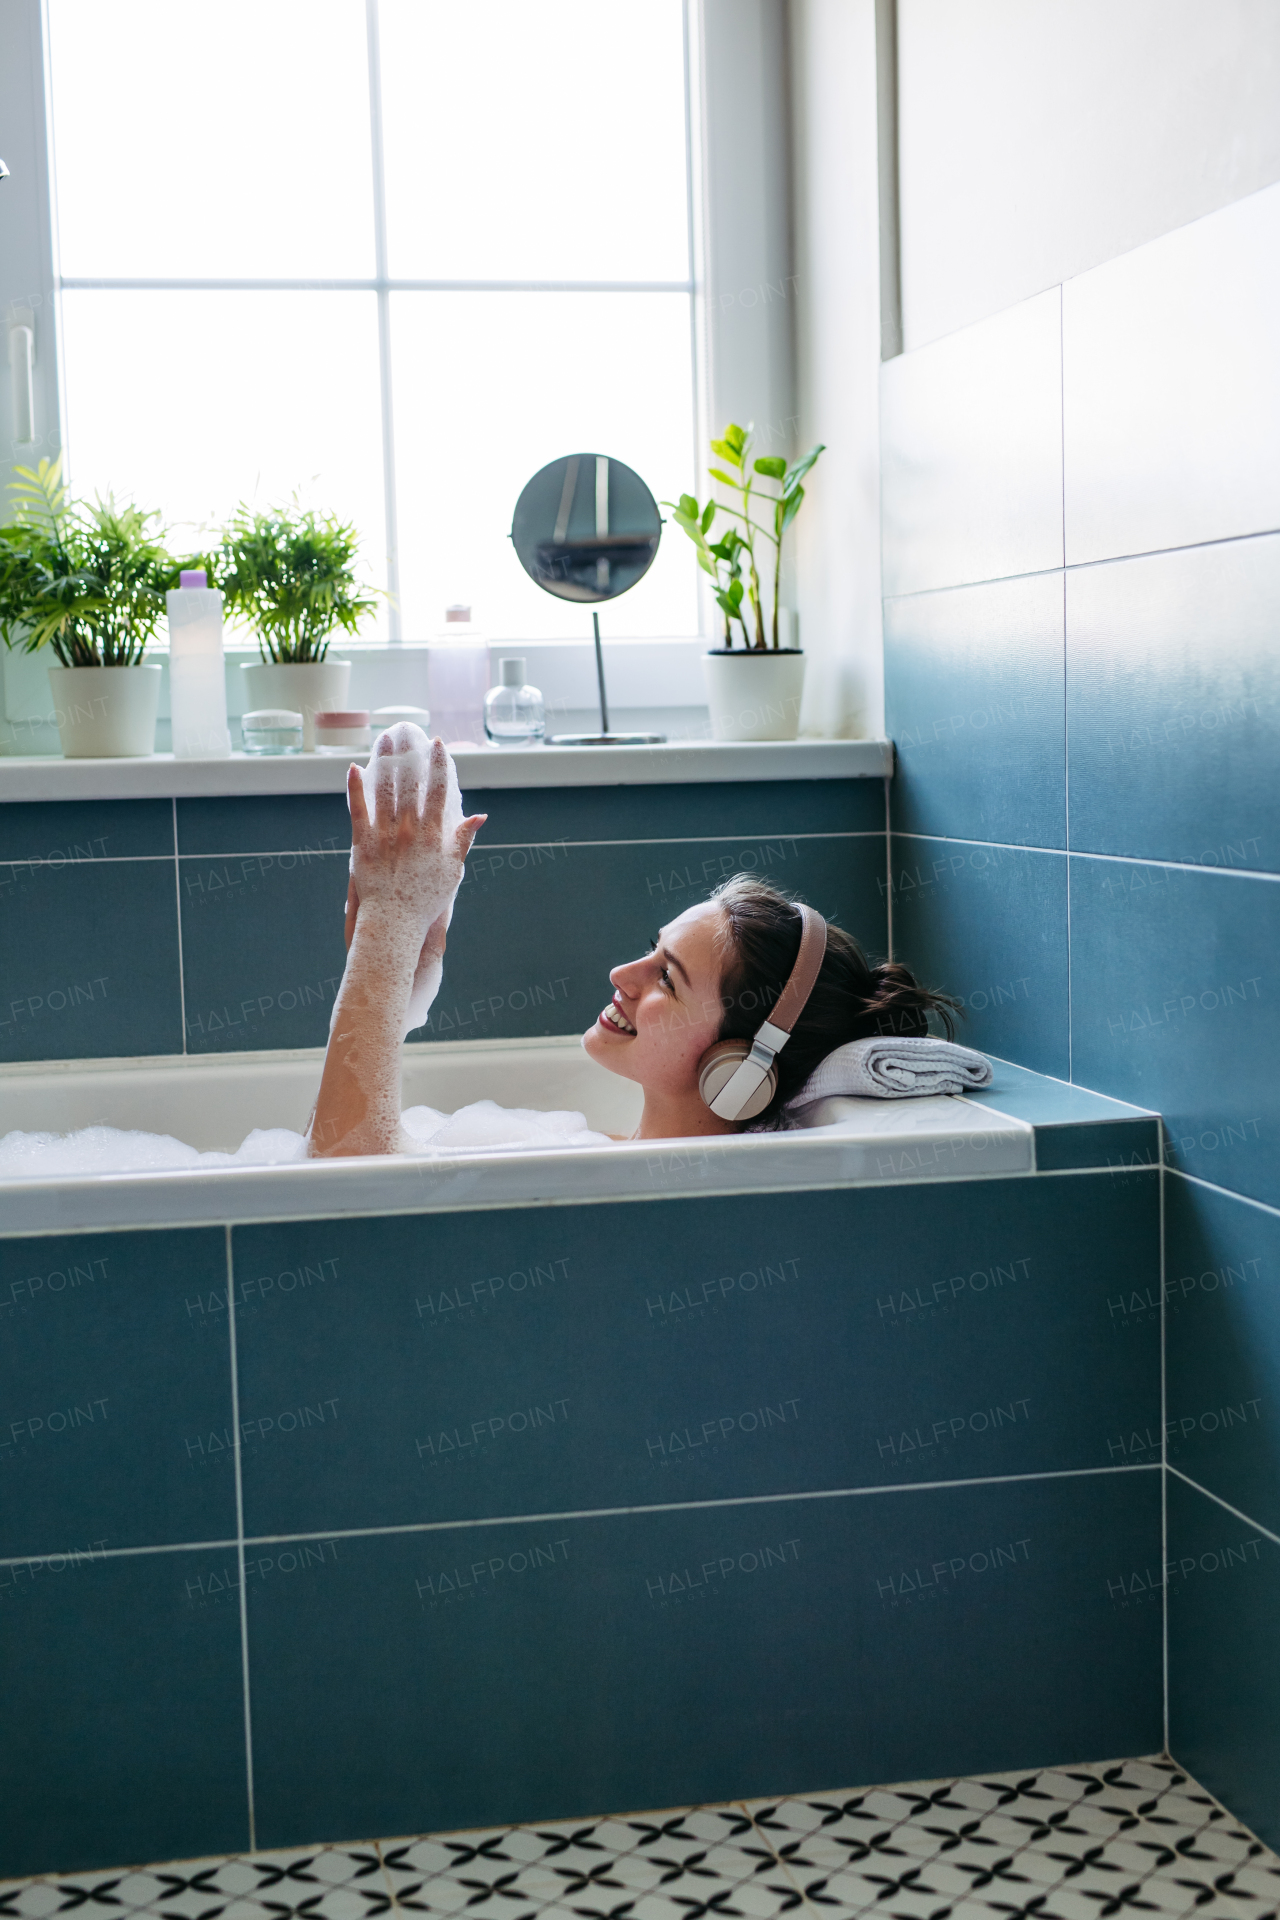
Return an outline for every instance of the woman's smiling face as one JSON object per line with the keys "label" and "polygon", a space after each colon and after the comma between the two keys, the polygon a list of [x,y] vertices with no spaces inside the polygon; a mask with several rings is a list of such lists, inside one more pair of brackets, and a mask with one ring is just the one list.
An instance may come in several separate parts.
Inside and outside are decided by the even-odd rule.
{"label": "woman's smiling face", "polygon": [[583,1038],[584,1048],[595,1062],[640,1084],[649,1094],[669,1098],[687,1096],[696,1091],[698,1061],[719,1036],[722,1017],[720,986],[723,967],[724,915],[715,903],[704,902],[690,908],[661,930],[653,950],[642,958],[612,969],[613,998]]}

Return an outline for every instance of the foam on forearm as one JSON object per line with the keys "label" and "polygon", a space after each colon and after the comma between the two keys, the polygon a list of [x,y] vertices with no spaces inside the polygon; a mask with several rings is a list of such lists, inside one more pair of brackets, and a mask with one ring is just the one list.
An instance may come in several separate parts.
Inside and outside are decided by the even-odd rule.
{"label": "foam on forearm", "polygon": [[[380,874],[371,877],[354,844],[351,865],[363,908],[366,898],[387,909],[378,945],[384,954],[388,988],[407,972],[412,982],[401,1037],[423,1024],[441,984],[443,964],[438,956],[422,955],[427,930],[442,916],[448,925],[463,872],[456,853],[457,832],[464,818],[455,761],[441,748],[445,789],[439,837],[423,843],[416,859],[392,881]],[[432,743],[423,731],[410,723],[400,723],[379,739],[361,776],[370,822],[376,823],[380,809],[410,803],[422,814],[433,778]]]}

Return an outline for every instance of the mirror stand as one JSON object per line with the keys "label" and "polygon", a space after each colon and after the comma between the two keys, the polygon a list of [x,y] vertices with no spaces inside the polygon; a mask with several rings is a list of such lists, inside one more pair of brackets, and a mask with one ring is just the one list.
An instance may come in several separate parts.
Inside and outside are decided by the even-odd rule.
{"label": "mirror stand", "polygon": [[[648,571],[659,546],[662,524],[656,501],[640,476],[623,463],[601,454],[584,452],[560,457],[540,469],[522,490],[514,512],[511,536],[520,565],[541,589],[559,599],[582,603],[610,601],[630,589]],[[552,735],[546,744],[559,747],[663,744],[667,736],[647,733],[614,733],[610,731],[599,620],[594,608],[592,613],[601,727],[598,733]]]}
{"label": "mirror stand", "polygon": [[645,745],[665,743],[666,736],[649,733],[614,733],[610,731],[601,640],[598,613],[593,609],[592,616],[601,724],[601,731],[596,734],[568,734],[551,736],[546,743],[551,746],[584,746]]}

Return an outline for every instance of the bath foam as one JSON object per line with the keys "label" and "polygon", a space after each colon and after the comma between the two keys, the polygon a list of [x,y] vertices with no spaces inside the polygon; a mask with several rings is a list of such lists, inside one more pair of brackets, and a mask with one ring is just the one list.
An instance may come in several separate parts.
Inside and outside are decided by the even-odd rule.
{"label": "bath foam", "polygon": [[403,1037],[424,1024],[442,981],[443,964],[441,956],[427,952],[423,945],[428,929],[442,918],[447,931],[464,872],[455,852],[458,830],[464,817],[456,764],[441,744],[436,755],[435,744],[414,723],[400,722],[378,738],[361,776],[370,822],[377,821],[380,799],[383,812],[390,812],[396,801],[413,803],[421,815],[431,788],[444,778],[445,792],[440,838],[434,846],[423,846],[410,871],[392,882],[370,873],[353,841],[350,866],[362,904],[367,900],[386,906],[397,928],[398,958],[405,963],[412,947],[416,963]]}
{"label": "bath foam", "polygon": [[422,1105],[408,1109],[402,1115],[402,1129],[407,1138],[406,1152],[431,1154],[476,1151],[509,1146],[546,1147],[609,1144],[609,1136],[589,1129],[583,1113],[570,1111],[545,1111],[504,1108],[487,1099],[460,1108],[451,1116]]}
{"label": "bath foam", "polygon": [[277,1165],[303,1161],[308,1157],[305,1138],[287,1129],[252,1130],[236,1153],[196,1150],[172,1136],[95,1125],[69,1134],[12,1132],[0,1138],[0,1178],[14,1180],[55,1176],[68,1177],[127,1172],[180,1171],[234,1166]]}
{"label": "bath foam", "polygon": [[[0,1180],[160,1172],[296,1164],[309,1159],[304,1135],[282,1128],[252,1130],[235,1152],[197,1150],[171,1136],[94,1125],[65,1135],[47,1132],[12,1132],[0,1138]],[[483,1100],[449,1115],[423,1106],[408,1109],[402,1119],[402,1154],[418,1158],[519,1147],[541,1149],[610,1144],[608,1136],[589,1130],[582,1113],[505,1109]]]}

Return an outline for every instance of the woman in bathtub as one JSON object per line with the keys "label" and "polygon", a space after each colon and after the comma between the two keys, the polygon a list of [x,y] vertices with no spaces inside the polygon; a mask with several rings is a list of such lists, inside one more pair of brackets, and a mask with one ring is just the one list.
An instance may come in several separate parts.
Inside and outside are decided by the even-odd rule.
{"label": "woman in bathtub", "polygon": [[[346,918],[347,964],[336,1000],[322,1080],[308,1135],[312,1155],[390,1154],[406,1146],[400,1123],[400,1048],[405,1034],[422,1023],[440,982],[447,929],[467,852],[486,815],[461,819],[451,765],[442,744],[403,724],[378,738],[367,777],[354,765],[347,776],[353,842]],[[613,994],[582,1042],[596,1064],[638,1082],[645,1096],[637,1140],[732,1133],[745,1124],[719,1118],[699,1092],[698,1066],[717,1039],[751,1039],[789,978],[802,942],[800,908],[766,884],[743,873],[665,926],[649,954],[611,970]],[[870,968],[853,938],[837,927],[827,927],[825,951],[815,983],[777,1063],[777,1089],[768,1106],[749,1123],[754,1129],[781,1125],[785,1108],[824,1057],[838,1046],[882,1033],[925,1035],[929,1010],[937,1010],[950,1035],[953,1001],[920,987],[905,967],[891,962]]]}

